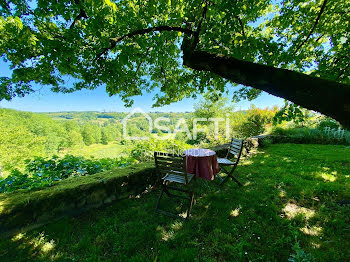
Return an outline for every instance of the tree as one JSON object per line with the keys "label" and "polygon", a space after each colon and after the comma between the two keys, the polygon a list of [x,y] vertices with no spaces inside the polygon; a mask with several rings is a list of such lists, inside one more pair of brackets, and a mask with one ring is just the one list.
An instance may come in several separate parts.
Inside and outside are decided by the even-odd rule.
{"label": "tree", "polygon": [[31,113],[26,113],[5,109],[0,109],[0,167],[7,172],[16,167],[23,168],[25,160],[34,156],[46,156],[45,144],[51,139],[40,134],[35,134],[30,128],[25,121],[25,119],[30,117]]}
{"label": "tree", "polygon": [[76,131],[77,130],[73,130],[67,133],[67,141],[66,146],[70,148],[75,146],[80,145],[80,146],[84,144],[84,142],[82,134]]}
{"label": "tree", "polygon": [[197,144],[203,142],[222,143],[226,143],[226,127],[227,123],[226,122],[228,118],[233,112],[234,107],[233,103],[229,103],[229,98],[220,96],[214,93],[206,93],[200,101],[193,106],[195,110],[193,114],[194,118],[189,124],[189,127],[193,135],[194,124],[193,120],[196,119],[201,121],[196,122],[196,129],[202,131],[196,132],[196,139],[193,139],[187,143],[193,143]]}
{"label": "tree", "polygon": [[[94,143],[100,143],[101,141],[101,130],[100,126],[99,126],[95,124],[93,124],[92,126],[91,124],[90,130],[89,128],[91,134],[93,135],[94,139]],[[88,125],[90,125],[89,123]]]}
{"label": "tree", "polygon": [[[24,0],[6,0],[1,2],[0,35],[0,53],[13,70],[12,77],[1,77],[0,99],[10,99],[15,96],[22,96],[35,90],[34,83],[51,86],[56,92],[71,92],[85,88],[92,89],[104,85],[110,95],[119,94],[128,106],[132,104],[132,97],[159,87],[160,91],[155,97],[156,107],[206,92],[225,92],[235,84],[245,85],[235,93],[235,99],[244,98],[253,99],[263,91],[286,99],[311,110],[315,110],[338,120],[346,127],[350,127],[350,66],[349,62],[350,44],[349,30],[350,24],[350,1],[323,0],[313,1],[282,0],[278,1],[258,0],[223,1],[219,0],[193,0],[149,1],[129,0],[116,1],[106,0],[73,0],[47,1],[39,0],[31,4]],[[69,75],[76,80],[71,88],[64,84]]]}
{"label": "tree", "polygon": [[253,106],[253,107],[246,111],[245,114],[246,114],[243,121],[238,125],[237,129],[239,136],[239,137],[248,138],[248,137],[260,135],[264,133],[266,125],[272,122],[273,117],[275,114],[276,110],[274,109],[271,110],[267,108],[265,109],[260,109]]}
{"label": "tree", "polygon": [[88,124],[87,124],[83,126],[81,133],[84,143],[88,146],[96,142],[94,135],[94,129],[92,125]]}
{"label": "tree", "polygon": [[[197,118],[204,118],[208,119],[213,118],[225,118],[227,113],[229,113],[233,111],[233,104],[228,105],[228,101],[229,102],[227,97],[218,97],[214,94],[215,97],[211,97],[213,96],[213,94],[208,93],[203,95],[203,99],[201,99],[198,104],[197,102],[194,106],[195,111],[194,112],[194,116]],[[210,122],[209,119],[208,121],[203,123],[207,123]]]}
{"label": "tree", "polygon": [[108,144],[108,142],[115,140],[116,137],[114,133],[113,134],[113,129],[108,126],[101,129],[101,143],[104,144]]}
{"label": "tree", "polygon": [[64,128],[65,128],[67,133],[69,133],[73,131],[78,132],[80,132],[80,128],[77,122],[75,121],[64,121],[63,124]]}

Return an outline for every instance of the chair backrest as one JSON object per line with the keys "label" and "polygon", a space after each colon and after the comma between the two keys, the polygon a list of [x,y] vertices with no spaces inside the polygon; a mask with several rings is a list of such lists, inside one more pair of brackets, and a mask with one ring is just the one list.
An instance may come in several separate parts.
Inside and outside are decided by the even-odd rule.
{"label": "chair backrest", "polygon": [[232,138],[228,152],[226,158],[229,158],[230,155],[233,155],[235,160],[235,164],[237,164],[241,156],[241,155],[243,148],[243,140],[239,139]]}
{"label": "chair backrest", "polygon": [[159,175],[162,176],[167,174],[171,175],[175,175],[182,176],[185,178],[186,184],[188,184],[188,177],[186,169],[186,156],[184,155],[180,155],[172,154],[164,152],[154,152],[154,154],[156,169]]}

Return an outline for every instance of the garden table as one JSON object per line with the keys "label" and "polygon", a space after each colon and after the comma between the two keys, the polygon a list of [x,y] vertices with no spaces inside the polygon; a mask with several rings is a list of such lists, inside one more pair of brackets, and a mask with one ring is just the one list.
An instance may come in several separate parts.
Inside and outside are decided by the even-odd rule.
{"label": "garden table", "polygon": [[189,174],[194,174],[198,177],[208,180],[214,180],[215,176],[219,171],[219,166],[217,160],[217,156],[215,152],[209,149],[195,148],[189,149],[184,151],[183,153],[186,157],[186,169]]}

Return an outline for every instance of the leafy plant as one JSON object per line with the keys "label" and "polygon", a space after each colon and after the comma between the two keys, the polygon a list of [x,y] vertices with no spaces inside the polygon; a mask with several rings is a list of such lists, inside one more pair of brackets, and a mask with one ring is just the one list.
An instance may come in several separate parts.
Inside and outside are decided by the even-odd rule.
{"label": "leafy plant", "polygon": [[317,127],[321,129],[328,128],[326,127],[333,129],[337,129],[341,127],[339,123],[335,120],[331,118],[327,117],[322,117],[318,123]]}
{"label": "leafy plant", "polygon": [[323,130],[315,128],[284,128],[276,127],[271,132],[272,135],[276,135],[275,141],[278,142],[301,143],[312,144],[349,144],[350,140],[347,139],[350,137],[350,132],[345,130],[343,137],[333,136],[335,135],[330,135]]}
{"label": "leafy plant", "polygon": [[34,160],[26,160],[26,165],[23,173],[16,169],[12,170],[10,175],[6,178],[0,181],[0,193],[14,191],[20,189],[27,189],[29,190],[38,189],[52,185],[54,181],[58,181],[70,177],[90,175],[117,167],[124,167],[135,161],[134,159],[122,157],[118,159],[105,158],[101,159],[85,159],[84,157],[67,155],[62,158],[55,156],[48,159],[41,157],[35,157]]}
{"label": "leafy plant", "polygon": [[300,247],[299,242],[296,242],[293,248],[293,249],[295,253],[291,255],[288,261],[293,262],[311,262],[315,261],[315,258],[311,255],[313,254],[307,253]]}
{"label": "leafy plant", "polygon": [[297,124],[304,122],[307,119],[309,111],[299,106],[294,104],[287,101],[285,101],[285,105],[276,113],[273,119],[273,120],[275,124],[280,123],[283,121],[292,121],[292,120]]}
{"label": "leafy plant", "polygon": [[254,107],[247,111],[247,115],[245,119],[242,124],[238,126],[237,131],[240,137],[245,138],[262,134],[265,130],[266,125],[272,122],[273,114],[274,116],[274,111],[272,110],[264,109],[260,109]]}
{"label": "leafy plant", "polygon": [[273,144],[273,139],[269,137],[265,137],[267,138],[260,139],[259,146],[260,147],[266,147],[272,144]]}

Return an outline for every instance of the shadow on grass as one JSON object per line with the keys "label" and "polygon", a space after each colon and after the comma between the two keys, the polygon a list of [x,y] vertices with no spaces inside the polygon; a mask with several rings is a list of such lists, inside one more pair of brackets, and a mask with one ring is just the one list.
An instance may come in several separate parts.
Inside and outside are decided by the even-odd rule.
{"label": "shadow on grass", "polygon": [[[289,145],[273,145],[249,159],[245,159],[234,173],[243,183],[244,187],[238,187],[234,181],[229,181],[221,188],[214,182],[199,180],[196,190],[196,203],[193,208],[191,218],[188,222],[156,214],[154,210],[159,191],[144,194],[139,197],[123,200],[103,209],[94,210],[74,218],[68,218],[33,231],[0,242],[0,253],[1,261],[228,261],[286,261],[292,256],[313,257],[317,260],[324,261],[330,260],[335,261],[350,259],[349,219],[350,215],[349,207],[338,206],[335,200],[349,197],[349,173],[350,153],[339,146]],[[168,209],[179,208],[181,203],[163,200],[162,205]],[[335,176],[336,180],[328,181],[323,178],[322,173]],[[330,149],[334,154],[328,154]]]}

